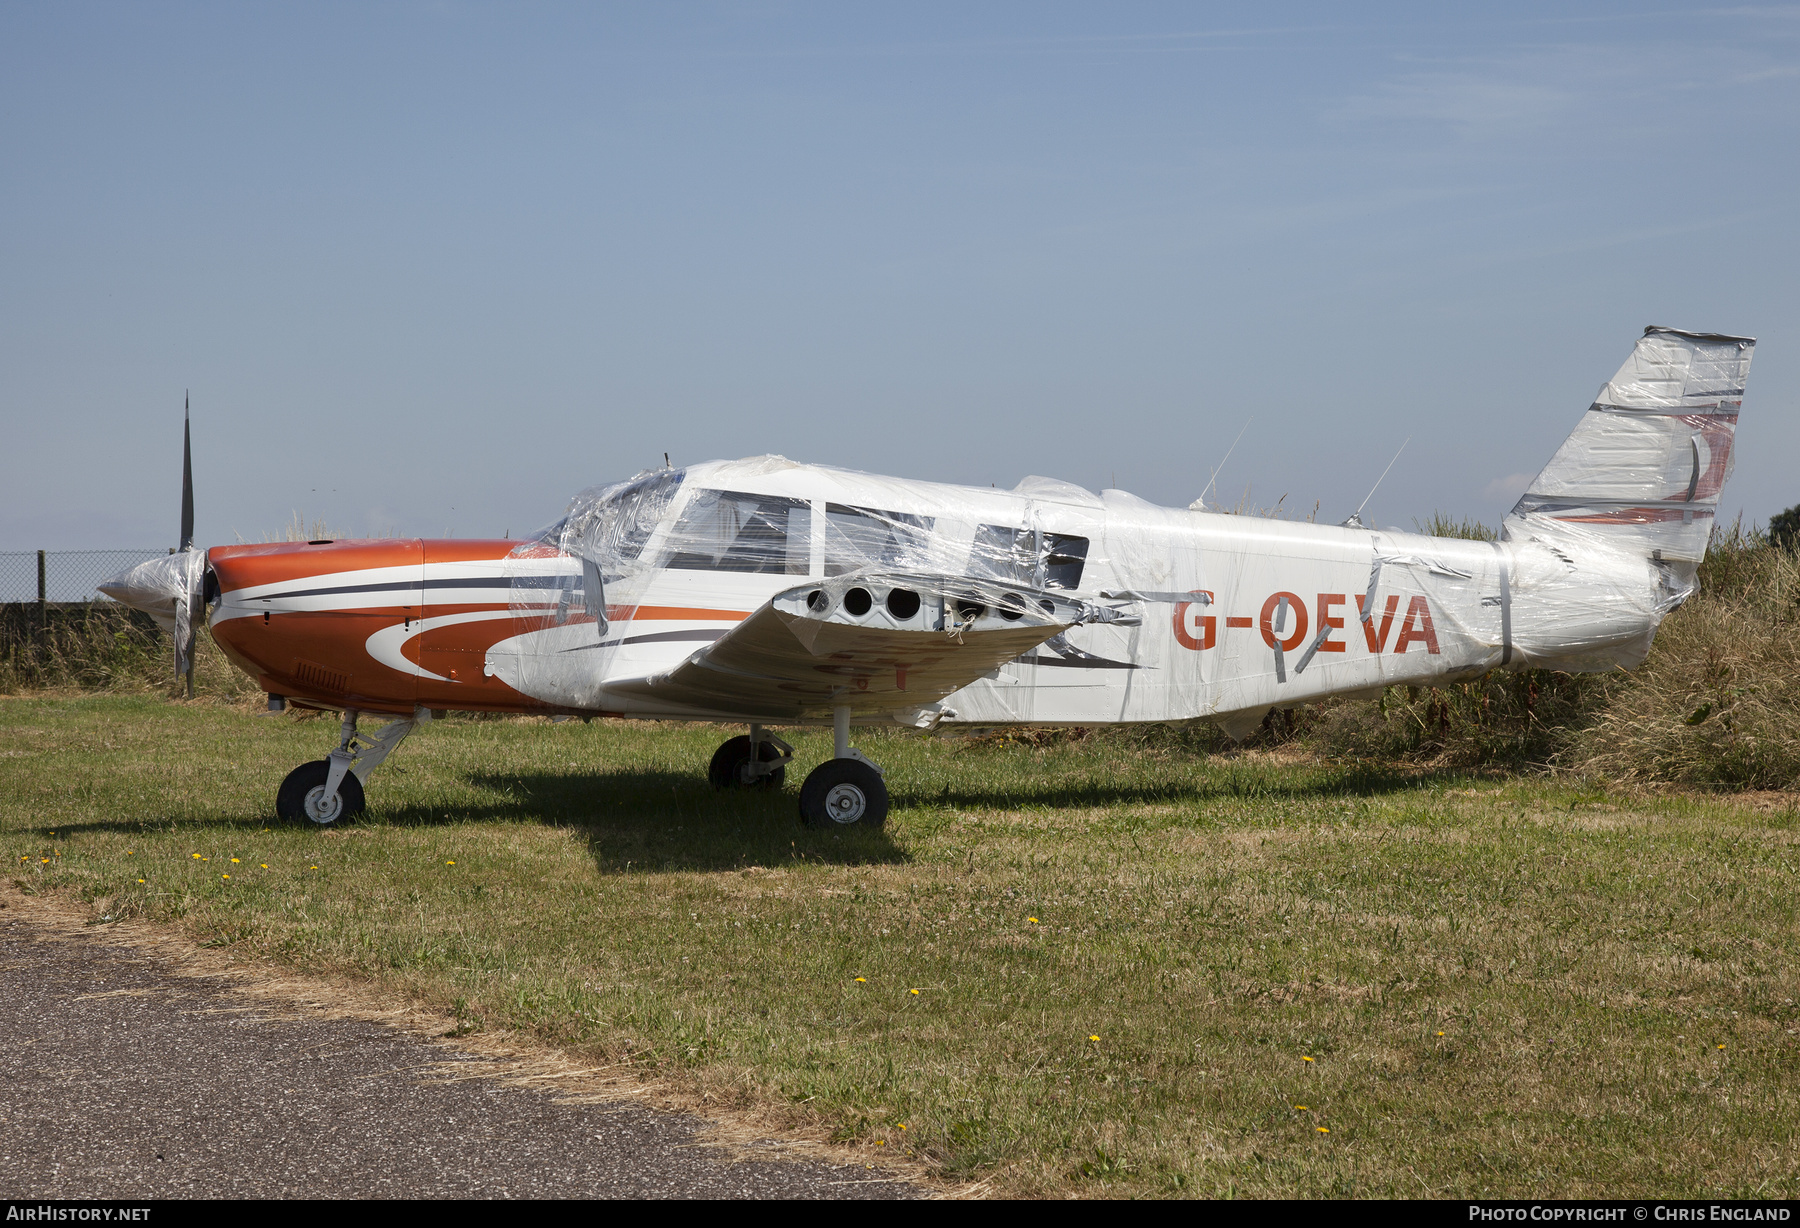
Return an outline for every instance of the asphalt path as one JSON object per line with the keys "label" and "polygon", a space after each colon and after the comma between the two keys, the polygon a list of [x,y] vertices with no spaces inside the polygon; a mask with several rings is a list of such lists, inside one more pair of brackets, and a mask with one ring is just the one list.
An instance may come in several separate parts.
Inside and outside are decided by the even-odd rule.
{"label": "asphalt path", "polygon": [[729,1150],[703,1144],[706,1123],[691,1115],[630,1105],[559,1102],[555,1095],[486,1077],[444,1078],[445,1062],[478,1076],[486,1059],[375,1023],[281,1011],[235,992],[230,979],[178,975],[162,955],[92,936],[51,935],[11,908],[0,912],[0,1199],[261,1198],[592,1198],[915,1198],[926,1191],[868,1167],[755,1157],[757,1143]]}

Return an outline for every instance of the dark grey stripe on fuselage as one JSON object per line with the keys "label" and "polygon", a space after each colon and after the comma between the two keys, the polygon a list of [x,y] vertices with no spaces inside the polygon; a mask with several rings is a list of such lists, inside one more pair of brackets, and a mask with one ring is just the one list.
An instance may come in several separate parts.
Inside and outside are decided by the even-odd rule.
{"label": "dark grey stripe on fuselage", "polygon": [[1117,661],[1093,656],[1086,656],[1074,659],[1042,655],[1033,653],[1015,659],[1021,664],[1054,667],[1100,669],[1136,669],[1141,667],[1134,663]]}
{"label": "dark grey stripe on fuselage", "polygon": [[602,641],[560,650],[566,653],[615,646],[644,643],[665,642],[713,642],[727,633],[726,629],[697,629],[692,630],[651,633]]}
{"label": "dark grey stripe on fuselage", "polygon": [[[422,590],[476,588],[512,588],[515,579],[507,577],[474,577],[454,579],[434,579],[417,582],[388,582],[287,591],[265,595],[251,600],[284,600],[305,597],[393,592],[397,597]],[[554,582],[566,578],[558,576],[519,577],[520,587],[558,587]],[[537,584],[525,583],[528,581],[543,581]]]}

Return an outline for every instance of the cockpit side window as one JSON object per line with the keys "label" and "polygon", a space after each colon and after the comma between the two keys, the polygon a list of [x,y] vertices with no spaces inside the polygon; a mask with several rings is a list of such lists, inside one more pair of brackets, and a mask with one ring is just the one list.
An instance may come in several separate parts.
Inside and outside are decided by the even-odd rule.
{"label": "cockpit side window", "polygon": [[1026,586],[1056,589],[1075,589],[1079,587],[1090,542],[1084,537],[1052,533],[1037,533],[1030,529],[993,525],[979,525],[973,540],[969,565],[970,575],[997,579]]}
{"label": "cockpit side window", "polygon": [[839,576],[866,566],[897,567],[922,566],[927,554],[934,519],[911,514],[829,503],[826,507],[825,576]]}
{"label": "cockpit side window", "polygon": [[704,490],[696,492],[669,539],[667,567],[674,569],[801,575],[807,574],[810,555],[811,504],[803,500],[741,492]]}

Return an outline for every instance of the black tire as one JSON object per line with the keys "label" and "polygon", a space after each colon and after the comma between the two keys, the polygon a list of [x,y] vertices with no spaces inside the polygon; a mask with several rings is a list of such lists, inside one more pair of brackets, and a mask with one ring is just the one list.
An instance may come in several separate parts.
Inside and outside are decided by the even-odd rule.
{"label": "black tire", "polygon": [[861,760],[843,758],[829,760],[812,771],[803,783],[799,805],[802,821],[808,827],[831,830],[850,828],[881,829],[889,810],[889,795],[881,774]]}
{"label": "black tire", "polygon": [[316,793],[322,794],[330,769],[329,761],[321,760],[303,764],[289,773],[279,788],[276,803],[278,816],[285,821],[325,826],[354,819],[365,811],[365,796],[361,781],[353,774],[346,772],[339,786],[337,797],[340,804],[336,812],[320,811],[315,797],[311,813],[308,807],[309,796]]}
{"label": "black tire", "polygon": [[[708,780],[716,790],[745,787],[779,791],[785,783],[785,765],[745,783],[740,769],[749,762],[750,740],[747,736],[737,736],[723,743],[714,754],[708,768]],[[759,741],[758,746],[760,760],[766,763],[782,759],[782,753],[775,745],[767,741]]]}

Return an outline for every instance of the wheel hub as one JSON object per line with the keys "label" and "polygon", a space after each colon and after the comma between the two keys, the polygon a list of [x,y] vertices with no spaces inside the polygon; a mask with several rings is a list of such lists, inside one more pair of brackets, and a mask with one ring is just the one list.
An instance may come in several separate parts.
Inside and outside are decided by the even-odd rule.
{"label": "wheel hub", "polygon": [[325,795],[324,785],[318,785],[308,791],[303,802],[303,809],[307,818],[316,824],[325,825],[335,822],[340,816],[343,810],[343,800],[340,793],[333,793],[328,799]]}
{"label": "wheel hub", "polygon": [[851,783],[839,783],[829,788],[825,798],[825,812],[835,822],[843,824],[855,823],[862,818],[867,808],[867,798],[860,788]]}

